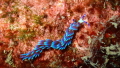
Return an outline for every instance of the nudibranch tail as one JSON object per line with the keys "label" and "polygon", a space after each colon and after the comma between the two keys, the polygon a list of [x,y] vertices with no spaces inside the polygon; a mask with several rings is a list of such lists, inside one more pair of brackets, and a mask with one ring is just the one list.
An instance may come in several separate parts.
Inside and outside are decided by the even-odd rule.
{"label": "nudibranch tail", "polygon": [[75,34],[75,30],[76,32],[80,26],[81,23],[86,23],[87,24],[89,23],[83,20],[83,18],[87,15],[83,15],[78,21],[77,23],[73,18],[73,23],[70,24],[70,27],[67,28],[65,32],[65,34],[64,34],[62,39],[53,41],[49,39],[44,40],[40,40],[33,50],[25,54],[21,54],[22,61],[23,60],[28,59],[26,60],[31,60],[41,55],[39,54],[42,53],[43,50],[46,49],[50,49],[51,48],[61,50],[65,49],[66,47],[72,44],[72,40]]}
{"label": "nudibranch tail", "polygon": [[47,40],[40,40],[33,50],[25,54],[21,54],[20,57],[21,55],[20,59],[21,57],[23,61],[24,60],[27,59],[27,60],[31,60],[35,58],[40,56],[40,53],[42,53],[43,49],[49,49],[51,46],[51,44],[53,41],[49,39],[45,39]]}

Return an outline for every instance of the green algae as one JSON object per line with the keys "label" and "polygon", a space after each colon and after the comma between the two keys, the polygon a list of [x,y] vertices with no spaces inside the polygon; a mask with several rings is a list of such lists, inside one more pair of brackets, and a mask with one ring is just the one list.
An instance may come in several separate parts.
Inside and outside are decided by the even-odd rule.
{"label": "green algae", "polygon": [[101,47],[102,50],[105,50],[107,55],[113,55],[120,56],[120,47],[118,43],[114,44],[116,45],[111,44],[110,46],[106,47]]}
{"label": "green algae", "polygon": [[88,59],[92,57],[90,56],[85,56],[80,58],[85,61],[84,62],[84,63],[89,64],[93,67],[96,68],[98,67],[97,63],[94,63]]}
{"label": "green algae", "polygon": [[42,24],[41,19],[44,17],[41,15],[33,15],[32,19],[33,17],[33,23],[43,25],[43,22]]}
{"label": "green algae", "polygon": [[20,29],[22,30],[19,30],[19,36],[18,34],[17,39],[22,40],[28,40],[33,39],[34,36],[35,38],[35,31],[27,29],[28,30],[24,29]]}
{"label": "green algae", "polygon": [[116,27],[117,29],[118,23],[113,22],[109,22],[113,25],[114,25],[115,29]]}
{"label": "green algae", "polygon": [[11,11],[7,12],[6,12],[0,17],[5,18],[7,18],[6,22],[10,23],[14,23],[16,19],[16,18],[11,15],[18,15],[19,9],[18,11],[18,7],[13,7]]}
{"label": "green algae", "polygon": [[61,64],[62,60],[58,60],[51,62],[49,65],[49,67],[56,68],[62,68]]}
{"label": "green algae", "polygon": [[[111,61],[110,60],[115,60],[115,59],[118,60],[119,55],[120,56],[120,45],[118,44],[118,42],[115,45],[112,44],[110,46],[107,46],[107,47],[101,47],[100,50],[102,52],[103,56],[101,56],[104,61],[102,62],[102,64],[100,64],[100,62],[101,60],[99,61],[98,59],[95,63],[93,60],[91,60],[92,59],[92,55],[88,56],[81,57],[81,59],[84,61],[85,64],[89,65],[95,68],[101,67],[100,68],[106,68],[108,66],[109,63],[115,67],[119,67],[119,65],[114,63],[111,64]],[[119,61],[116,61],[119,62]],[[97,54],[96,54],[97,55]],[[98,58],[99,59],[99,58]]]}
{"label": "green algae", "polygon": [[92,40],[90,36],[88,36],[88,44],[91,44],[92,42]]}
{"label": "green algae", "polygon": [[5,61],[7,63],[13,67],[16,67],[14,63],[12,58],[12,54],[13,50],[9,50],[11,51],[9,52]]}

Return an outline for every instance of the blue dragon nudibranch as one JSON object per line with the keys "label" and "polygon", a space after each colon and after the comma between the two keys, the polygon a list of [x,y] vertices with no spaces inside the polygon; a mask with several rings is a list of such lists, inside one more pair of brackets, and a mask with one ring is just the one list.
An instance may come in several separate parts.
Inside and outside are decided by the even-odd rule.
{"label": "blue dragon nudibranch", "polygon": [[32,60],[41,55],[39,54],[45,49],[50,49],[51,48],[61,50],[65,49],[66,47],[72,43],[72,40],[74,36],[76,30],[77,32],[78,28],[78,26],[79,28],[81,23],[85,23],[89,25],[88,22],[84,21],[83,18],[87,15],[83,15],[78,21],[77,23],[74,19],[73,21],[74,22],[69,25],[71,26],[67,28],[64,35],[62,39],[54,41],[53,41],[49,39],[44,40],[40,40],[33,50],[27,53],[23,54],[22,53],[20,58],[22,58],[22,60],[28,59],[26,60]]}

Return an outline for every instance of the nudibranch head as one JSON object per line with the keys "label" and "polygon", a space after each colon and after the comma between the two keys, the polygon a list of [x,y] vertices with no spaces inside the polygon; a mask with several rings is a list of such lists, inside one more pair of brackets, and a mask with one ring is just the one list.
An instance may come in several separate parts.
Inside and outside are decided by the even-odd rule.
{"label": "nudibranch head", "polygon": [[85,14],[77,21],[80,23],[84,23],[84,22],[83,18],[87,15]]}
{"label": "nudibranch head", "polygon": [[86,15],[85,13],[78,21],[80,23],[85,23],[89,25],[91,25],[89,23],[83,20]]}

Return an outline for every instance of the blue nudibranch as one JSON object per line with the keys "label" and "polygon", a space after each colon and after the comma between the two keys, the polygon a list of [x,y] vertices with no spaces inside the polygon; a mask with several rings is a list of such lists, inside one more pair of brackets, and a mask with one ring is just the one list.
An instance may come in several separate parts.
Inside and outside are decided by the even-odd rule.
{"label": "blue nudibranch", "polygon": [[67,28],[64,35],[62,39],[54,41],[53,41],[49,39],[44,40],[40,40],[33,50],[27,53],[23,54],[22,53],[20,58],[22,58],[22,60],[28,59],[26,60],[32,60],[41,55],[39,54],[45,49],[50,49],[51,48],[61,50],[65,49],[68,45],[71,45],[73,37],[74,37],[75,31],[79,30],[78,29],[78,26],[79,28],[81,23],[85,23],[89,25],[86,21],[83,20],[83,18],[87,15],[83,15],[78,21],[79,22],[75,22],[75,20],[72,21],[74,22],[69,25],[71,26]]}

